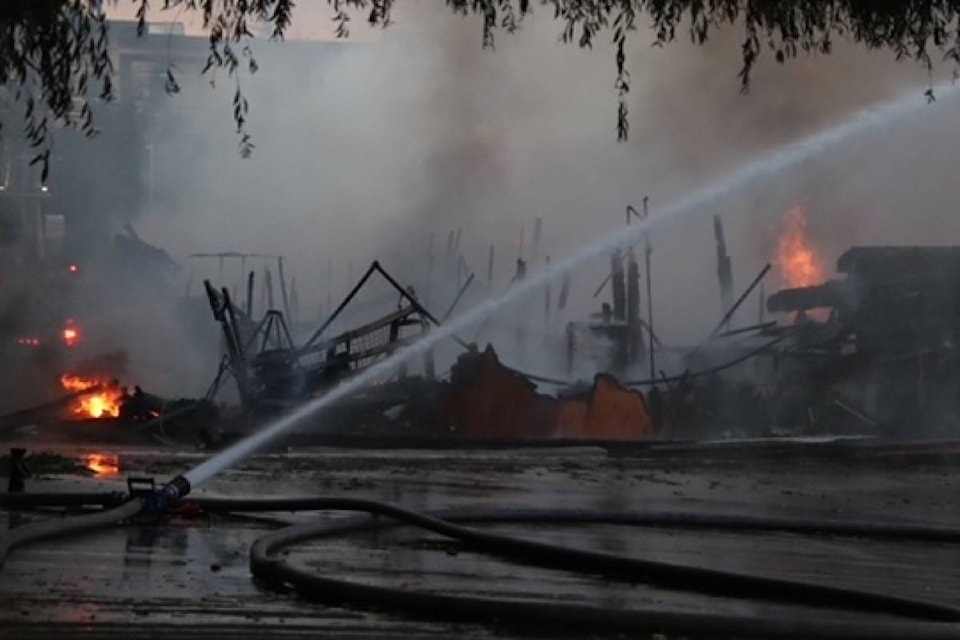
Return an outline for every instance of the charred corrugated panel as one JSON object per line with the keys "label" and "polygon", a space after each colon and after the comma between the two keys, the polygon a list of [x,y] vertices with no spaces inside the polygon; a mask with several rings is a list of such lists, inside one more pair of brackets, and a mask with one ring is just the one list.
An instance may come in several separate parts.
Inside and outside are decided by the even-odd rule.
{"label": "charred corrugated panel", "polygon": [[525,437],[542,437],[551,433],[556,420],[556,408],[551,399],[536,393],[536,385],[524,376],[503,366],[492,347],[488,346],[482,353],[469,353],[461,356],[451,371],[450,385],[441,396],[438,415],[440,429],[454,429],[457,433],[471,438],[514,439]]}
{"label": "charred corrugated panel", "polygon": [[575,438],[610,440],[642,440],[652,438],[655,434],[655,427],[651,412],[643,395],[639,392],[625,388],[613,376],[602,374],[596,376],[592,390],[584,397],[558,400],[559,405],[556,435],[566,438]]}
{"label": "charred corrugated panel", "polygon": [[502,365],[492,347],[488,347],[484,352],[467,354],[461,357],[451,372],[451,382],[441,395],[438,414],[439,428],[447,430],[453,429],[460,435],[477,439],[516,440],[542,438],[640,440],[651,438],[656,433],[652,417],[642,393],[622,387],[611,375],[597,375],[590,391],[581,395],[559,399],[537,393],[535,384],[524,376]]}

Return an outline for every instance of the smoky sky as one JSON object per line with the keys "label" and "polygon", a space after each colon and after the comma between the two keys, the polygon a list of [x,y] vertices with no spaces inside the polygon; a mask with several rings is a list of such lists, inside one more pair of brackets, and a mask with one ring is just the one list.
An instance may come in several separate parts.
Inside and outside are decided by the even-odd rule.
{"label": "smoky sky", "polygon": [[[220,74],[213,89],[197,69],[178,67],[183,90],[178,96],[153,95],[155,113],[148,135],[153,149],[151,208],[134,220],[143,235],[185,261],[195,278],[219,275],[216,265],[186,259],[197,251],[246,251],[285,255],[298,289],[302,319],[319,318],[330,278],[335,303],[371,260],[378,259],[412,285],[425,287],[430,237],[442,255],[450,232],[461,228],[461,254],[482,285],[486,277],[488,246],[494,244],[497,258],[493,293],[507,287],[517,257],[531,258],[530,241],[535,218],[544,221],[539,269],[545,256],[560,259],[624,224],[624,208],[648,196],[652,212],[764,152],[837,124],[864,107],[903,95],[916,94],[916,116],[887,130],[878,131],[652,234],[655,317],[664,340],[685,344],[701,339],[721,315],[711,215],[723,216],[738,290],[772,257],[781,215],[800,200],[807,204],[811,240],[830,267],[845,248],[855,244],[948,244],[958,241],[960,225],[951,210],[956,191],[950,170],[958,155],[950,139],[958,115],[923,99],[929,75],[917,66],[841,43],[833,55],[804,57],[779,66],[767,55],[755,69],[749,93],[740,92],[739,30],[723,29],[703,48],[680,41],[662,48],[651,47],[653,33],[637,32],[630,49],[630,140],[617,143],[614,51],[601,41],[589,52],[558,42],[559,25],[538,12],[515,36],[500,35],[493,51],[481,49],[480,23],[411,4],[397,9],[397,28],[357,42],[254,44],[260,72],[239,78],[250,105],[248,128],[257,147],[250,159],[239,158],[231,117],[232,79]],[[592,296],[607,267],[601,262],[574,275],[571,303],[563,320],[584,318],[603,301]],[[439,261],[434,270],[436,307],[446,307],[455,289],[453,270]],[[741,323],[752,321],[757,305],[752,302]]]}

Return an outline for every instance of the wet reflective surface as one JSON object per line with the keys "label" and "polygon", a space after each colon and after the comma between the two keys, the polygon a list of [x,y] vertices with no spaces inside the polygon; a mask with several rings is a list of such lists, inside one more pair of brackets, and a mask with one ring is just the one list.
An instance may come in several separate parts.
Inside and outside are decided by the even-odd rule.
{"label": "wet reflective surface", "polygon": [[[231,496],[345,495],[380,499],[423,511],[450,507],[625,510],[662,510],[928,523],[960,526],[960,509],[956,502],[960,456],[951,444],[919,447],[859,447],[843,451],[795,446],[682,447],[611,454],[601,449],[456,451],[316,451],[258,457],[213,479],[200,493]],[[175,632],[181,637],[270,637],[307,632],[335,637],[450,637],[510,637],[510,630],[405,620],[392,615],[321,606],[257,586],[250,576],[247,553],[254,540],[276,526],[263,518],[176,517],[158,525],[136,524],[15,550],[0,574],[0,637],[103,635],[142,637]],[[950,604],[960,592],[960,566],[957,545],[793,534],[600,526],[496,524],[488,527],[510,534],[611,553],[879,591]],[[624,584],[592,576],[523,566],[466,551],[440,537],[406,527],[351,535],[292,547],[291,560],[331,575],[369,584],[526,600],[784,617],[811,615],[799,608]],[[162,482],[200,461],[201,454],[132,449],[95,452],[116,457],[116,469],[97,476],[53,475],[27,480],[27,491],[124,489],[125,476],[153,476]],[[0,511],[0,527],[9,528],[45,515]],[[294,523],[316,515],[269,514]],[[81,460],[93,452],[74,451]]]}

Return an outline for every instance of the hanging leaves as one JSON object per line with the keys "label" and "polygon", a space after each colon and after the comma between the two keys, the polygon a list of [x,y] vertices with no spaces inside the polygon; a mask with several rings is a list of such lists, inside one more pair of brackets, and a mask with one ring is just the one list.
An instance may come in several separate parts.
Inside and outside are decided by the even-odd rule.
{"label": "hanging leaves", "polygon": [[[740,83],[744,91],[750,87],[751,72],[765,49],[773,52],[773,59],[782,64],[803,53],[830,54],[834,36],[850,39],[870,49],[888,48],[900,59],[916,60],[930,70],[934,50],[942,53],[944,59],[960,66],[960,2],[956,0],[915,0],[911,2],[866,2],[862,0],[540,0],[539,5],[552,13],[558,24],[560,41],[591,49],[598,36],[609,37],[615,48],[614,87],[617,94],[616,138],[624,141],[628,136],[629,60],[630,38],[642,18],[644,27],[651,29],[657,46],[672,42],[683,29],[694,43],[703,44],[724,24],[742,27]],[[22,105],[25,130],[32,146],[40,151],[33,161],[49,170],[51,125],[73,127],[92,135],[96,132],[93,101],[113,99],[113,72],[104,4],[132,3],[136,8],[139,34],[146,34],[148,10],[155,7],[199,16],[210,41],[204,73],[224,69],[236,82],[232,113],[240,139],[240,153],[247,156],[255,148],[246,129],[249,106],[241,90],[238,71],[257,72],[256,59],[247,44],[252,38],[252,25],[266,26],[273,39],[282,39],[292,23],[294,0],[155,0],[49,0],[0,0],[0,100],[6,95]],[[493,48],[497,31],[515,32],[536,4],[526,0],[444,0],[448,11],[479,18],[483,47]],[[396,0],[327,0],[337,37],[350,37],[349,25],[354,14],[374,26],[389,27]],[[164,80],[169,93],[180,91],[172,64]],[[926,96],[933,99],[932,85]]]}

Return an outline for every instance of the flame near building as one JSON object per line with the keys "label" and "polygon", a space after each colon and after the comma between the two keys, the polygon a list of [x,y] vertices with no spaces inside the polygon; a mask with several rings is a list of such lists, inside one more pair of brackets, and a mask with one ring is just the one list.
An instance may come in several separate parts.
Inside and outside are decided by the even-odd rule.
{"label": "flame near building", "polygon": [[[777,249],[773,261],[777,269],[782,285],[786,288],[803,288],[821,284],[827,280],[826,271],[823,258],[810,242],[807,232],[808,222],[806,204],[802,202],[787,210],[782,219],[781,229],[777,242]],[[802,315],[821,322],[827,321],[830,312],[824,308],[805,311]],[[802,318],[799,313],[794,318],[794,322]]]}
{"label": "flame near building", "polygon": [[805,204],[801,203],[786,211],[782,221],[782,230],[778,239],[776,255],[774,261],[783,284],[787,288],[807,287],[823,283],[826,279],[826,271],[821,257],[810,243],[807,234],[807,214]]}

